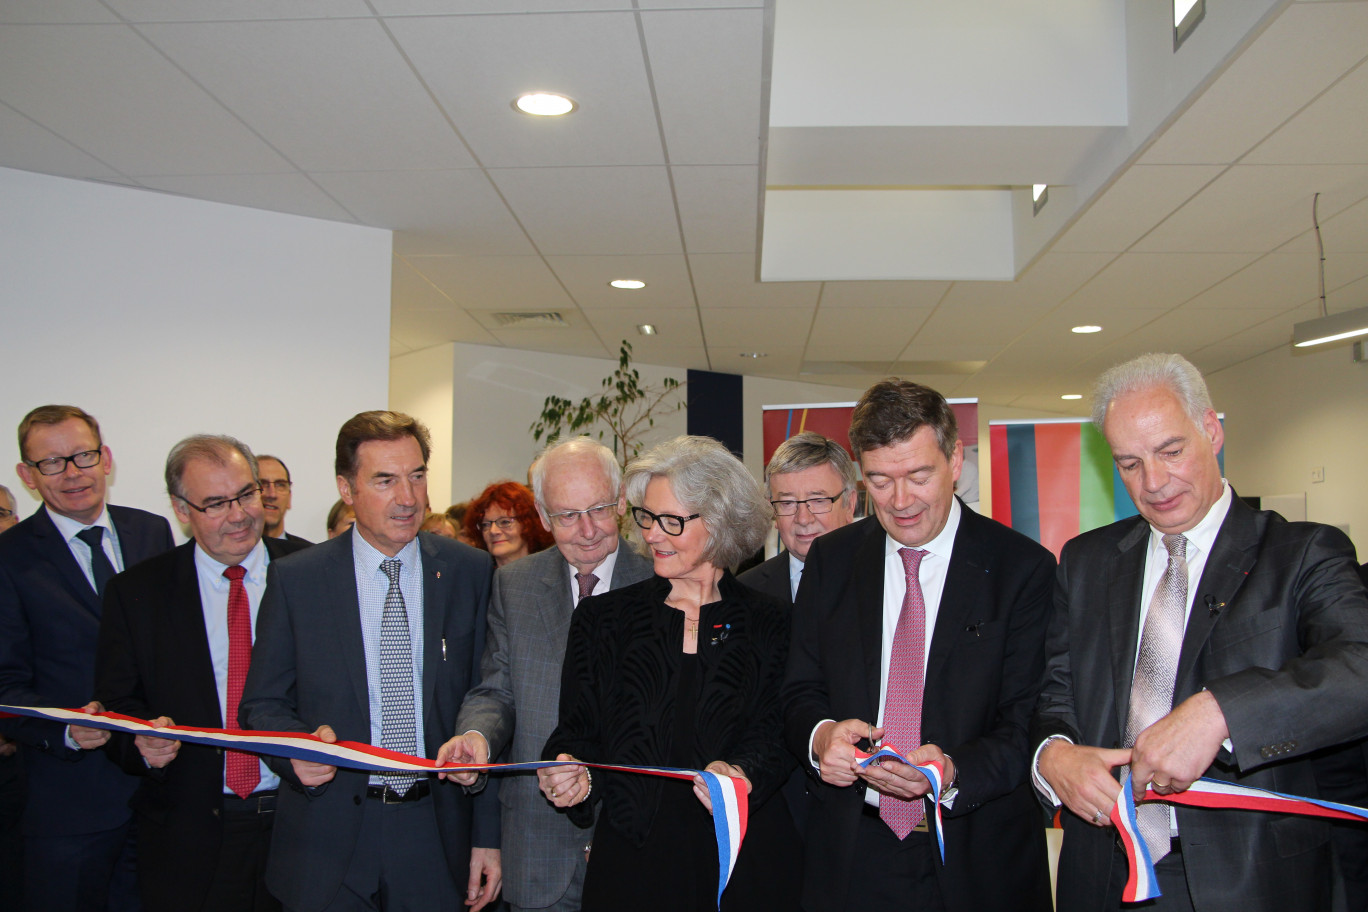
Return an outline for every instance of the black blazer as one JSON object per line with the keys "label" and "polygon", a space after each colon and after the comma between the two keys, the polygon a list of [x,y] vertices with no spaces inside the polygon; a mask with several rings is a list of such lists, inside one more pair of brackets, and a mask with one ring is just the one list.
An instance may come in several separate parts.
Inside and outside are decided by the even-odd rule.
{"label": "black blazer", "polygon": [[[952,808],[944,811],[946,865],[936,865],[942,895],[949,910],[1050,910],[1050,898],[1043,820],[1028,778],[1027,726],[1038,692],[1054,558],[1048,551],[1024,536],[961,506],[961,518],[931,640],[924,689],[922,743],[933,743],[952,756],[959,771],[959,793]],[[845,908],[856,831],[863,806],[863,785],[836,788],[821,781],[809,760],[809,737],[823,719],[873,721],[877,718],[881,665],[885,531],[873,517],[822,535],[809,552],[793,615],[793,637],[784,692],[786,742],[809,775],[814,801],[808,823],[803,907],[813,912]]]}
{"label": "black blazer", "polygon": [[782,549],[779,554],[748,570],[738,576],[738,581],[745,585],[774,597],[791,606],[793,602],[789,571],[789,553]]}
{"label": "black blazer", "polygon": [[[44,507],[0,536],[0,703],[71,708],[89,703],[94,690],[94,665],[101,611],[100,600]],[[22,743],[30,793],[22,827],[29,835],[64,835],[100,832],[120,826],[131,817],[127,802],[138,784],[99,752],[70,751],[63,742],[63,724],[24,718],[7,723],[5,733]],[[108,512],[118,536],[123,565],[127,568],[174,546],[169,524],[164,517],[131,508],[108,506]]]}
{"label": "black blazer", "polygon": [[[1318,797],[1312,752],[1365,735],[1368,724],[1368,597],[1356,575],[1353,546],[1338,529],[1314,523],[1288,523],[1273,511],[1253,511],[1235,495],[1206,563],[1186,628],[1174,691],[1175,706],[1204,687],[1215,696],[1226,719],[1235,755],[1221,750],[1206,776],[1299,795]],[[1137,516],[1084,534],[1064,546],[1055,589],[1045,681],[1032,733],[1032,748],[1054,733],[1088,746],[1119,746],[1123,734],[1139,633],[1138,622],[1150,528]],[[1196,912],[1331,908],[1330,825],[1324,820],[1255,812],[1211,811],[1178,807],[1177,817],[1190,895]],[[1060,910],[1100,909],[1114,861],[1113,831],[1096,828],[1066,812],[1058,881]]]}
{"label": "black blazer", "polygon": [[[167,715],[180,725],[220,728],[224,724],[205,630],[193,541],[118,574],[106,588],[95,667],[95,697],[110,710],[144,719]],[[105,749],[126,772],[142,780],[131,804],[138,817],[137,861],[142,899],[148,909],[172,910],[201,907],[211,885],[222,837],[223,755],[219,749],[184,743],[171,763],[162,769],[149,769],[142,759],[130,735],[114,734]],[[308,546],[267,537],[265,543],[271,562]]]}

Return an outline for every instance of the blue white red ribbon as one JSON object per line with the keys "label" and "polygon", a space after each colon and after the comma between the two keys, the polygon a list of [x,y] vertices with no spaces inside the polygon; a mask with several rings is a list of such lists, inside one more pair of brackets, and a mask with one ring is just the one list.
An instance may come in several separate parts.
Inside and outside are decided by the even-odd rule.
{"label": "blue white red ribbon", "polygon": [[[565,765],[564,761],[437,765],[432,759],[411,756],[365,743],[345,741],[326,743],[313,734],[209,728],[174,725],[158,729],[142,719],[111,712],[89,714],[79,710],[0,705],[0,716],[15,715],[136,735],[149,735],[160,738],[365,771],[434,772],[439,770],[528,771]],[[668,767],[651,767],[577,761],[572,763],[605,770],[652,775],[690,781],[700,776],[707,787],[712,805],[719,860],[718,904],[734,870],[748,823],[748,795],[744,780],[707,771]]]}
{"label": "blue white red ribbon", "polygon": [[[1147,787],[1142,800],[1202,808],[1259,811],[1353,821],[1368,821],[1368,809],[1319,799],[1301,797],[1205,777],[1199,779],[1183,792],[1162,795]],[[1130,873],[1123,895],[1124,902],[1137,902],[1161,896],[1148,850],[1135,825],[1135,804],[1130,773],[1128,768],[1122,780],[1121,791],[1109,817],[1117,827],[1126,850]]]}
{"label": "blue white red ribbon", "polygon": [[[908,758],[889,745],[884,745],[870,755],[859,755],[858,764],[863,770],[875,761],[887,758],[911,765],[930,781],[931,787],[926,796],[934,804],[935,830],[942,863],[945,864],[945,849],[942,825],[942,811],[941,798],[944,771],[942,761],[934,760],[924,764],[910,764]],[[881,796],[880,800],[890,800],[887,796]]]}

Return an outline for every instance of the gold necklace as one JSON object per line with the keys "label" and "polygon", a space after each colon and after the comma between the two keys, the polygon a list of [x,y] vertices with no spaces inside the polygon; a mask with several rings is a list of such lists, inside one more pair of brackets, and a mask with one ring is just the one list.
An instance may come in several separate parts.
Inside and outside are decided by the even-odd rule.
{"label": "gold necklace", "polygon": [[686,616],[686,634],[692,635],[696,637],[699,629],[699,623],[698,619],[691,619]]}

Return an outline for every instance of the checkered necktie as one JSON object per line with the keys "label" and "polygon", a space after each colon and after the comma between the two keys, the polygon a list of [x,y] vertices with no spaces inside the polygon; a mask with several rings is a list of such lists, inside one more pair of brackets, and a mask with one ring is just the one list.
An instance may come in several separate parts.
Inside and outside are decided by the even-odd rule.
{"label": "checkered necktie", "polygon": [[[1168,552],[1168,562],[1146,615],[1131,691],[1130,702],[1123,746],[1131,747],[1140,733],[1171,711],[1178,661],[1185,629],[1187,608],[1188,568],[1186,560],[1186,537],[1179,535],[1163,535],[1163,542]],[[1170,851],[1170,811],[1167,804],[1155,802],[1136,807],[1138,828],[1155,863]]]}
{"label": "checkered necktie", "polygon": [[[380,670],[382,726],[381,747],[412,755],[417,753],[416,722],[413,688],[412,649],[406,608],[399,581],[402,562],[395,557],[382,561],[381,568],[389,580],[382,616],[380,643]],[[394,791],[402,795],[419,779],[418,775],[410,773],[384,773],[384,781]]]}
{"label": "checkered necktie", "polygon": [[[918,574],[920,563],[927,551],[902,547],[899,552],[904,564],[907,586],[892,643],[884,716],[884,739],[902,751],[909,752],[920,746],[925,654],[925,604]],[[924,819],[923,799],[904,800],[880,794],[879,805],[880,817],[901,841]]]}
{"label": "checkered necktie", "polygon": [[577,601],[592,594],[594,588],[600,579],[593,573],[586,574],[577,572],[575,576],[578,586],[578,597]]}
{"label": "checkered necktie", "polygon": [[[225,724],[230,728],[237,728],[238,709],[251,661],[252,635],[249,601],[243,581],[245,570],[239,565],[226,568],[223,574],[230,584],[227,606],[227,621],[229,641],[229,655],[225,715]],[[257,755],[228,749],[225,753],[225,783],[230,790],[242,798],[249,796],[260,782],[260,767]]]}

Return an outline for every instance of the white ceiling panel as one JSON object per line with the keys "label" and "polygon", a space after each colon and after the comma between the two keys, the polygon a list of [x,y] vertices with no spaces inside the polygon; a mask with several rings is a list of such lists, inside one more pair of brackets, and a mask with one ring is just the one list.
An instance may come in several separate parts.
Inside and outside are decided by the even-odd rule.
{"label": "white ceiling panel", "polygon": [[273,151],[126,26],[14,26],[0,30],[0,99],[124,175],[231,173],[290,170],[290,164]]}
{"label": "white ceiling panel", "polygon": [[448,307],[441,309],[393,310],[391,316],[392,335],[412,350],[417,350],[451,342],[497,345],[499,341],[473,318],[463,311]]}
{"label": "white ceiling panel", "polygon": [[760,65],[764,46],[764,13],[763,9],[651,12],[641,15],[659,111],[671,164],[758,164],[759,138],[762,134],[761,111],[762,74]]}
{"label": "white ceiling panel", "polygon": [[1240,165],[1233,166],[1132,248],[1142,252],[1267,252],[1310,228],[1313,195],[1320,192],[1319,217],[1326,220],[1368,196],[1368,168],[1349,165]]}
{"label": "white ceiling panel", "polygon": [[574,309],[574,304],[539,256],[495,257],[404,257],[414,269],[430,281],[459,306],[473,310],[540,311],[562,311]]}
{"label": "white ceiling panel", "polygon": [[1125,172],[1073,225],[1056,243],[1053,250],[1060,252],[1096,251],[1123,252],[1223,171],[1223,166],[1137,165]]}
{"label": "white ceiling panel", "polygon": [[1279,311],[1265,309],[1243,308],[1234,309],[1218,308],[1194,308],[1185,306],[1162,316],[1128,336],[1126,341],[1145,350],[1192,352],[1204,346],[1220,342],[1277,316]]}
{"label": "white ceiling panel", "polygon": [[[650,96],[635,18],[630,12],[524,16],[482,16],[386,20],[389,28],[486,168],[548,166],[635,165],[664,163],[658,127]],[[512,109],[514,98],[532,90],[567,94],[579,104],[578,111],[563,117],[534,117]]]}
{"label": "white ceiling panel", "polygon": [[0,24],[64,24],[87,23],[113,23],[119,20],[105,6],[96,0],[6,0],[0,7]]}
{"label": "white ceiling panel", "polygon": [[1368,3],[1326,3],[1309,5],[1293,3],[1139,159],[1140,164],[1233,163],[1363,58],[1368,44]]}
{"label": "white ceiling panel", "polygon": [[[704,342],[697,312],[691,309],[661,309],[641,308],[628,311],[618,308],[583,311],[584,317],[605,343],[611,346],[626,340],[633,345],[633,360],[640,363],[659,363],[651,357],[675,347],[704,349]],[[636,327],[641,324],[650,324],[656,327],[657,335],[642,336]]]}
{"label": "white ceiling panel", "polygon": [[[786,349],[760,344],[755,349],[731,346],[722,347],[710,342],[708,349],[714,371],[731,374],[777,377],[793,377],[798,375],[803,359],[800,349]],[[829,382],[831,378],[818,378],[804,375],[803,380],[813,382]],[[765,357],[757,358],[749,357],[753,351],[763,352]]]}
{"label": "white ceiling panel", "polygon": [[[666,256],[598,256],[548,257],[547,262],[582,309],[611,309],[623,311],[656,311],[662,309],[688,309],[691,314],[694,309],[694,301],[684,256],[678,254]],[[609,286],[610,282],[617,279],[636,279],[647,283],[644,289],[620,289]]]}
{"label": "white ceiling panel", "polygon": [[682,247],[674,208],[664,167],[624,167],[616,168],[554,168],[491,170],[491,175],[541,253],[547,255],[652,255],[680,253]]}
{"label": "white ceiling panel", "polygon": [[810,282],[779,282],[761,283],[755,279],[755,257],[751,254],[696,254],[689,257],[700,308],[795,307],[795,313],[811,313],[811,309],[816,303],[821,284]]}
{"label": "white ceiling panel", "polygon": [[[237,174],[198,176],[174,176],[143,178],[139,181],[143,186],[193,198],[329,220],[352,222],[358,220],[303,174],[293,172],[277,174]],[[362,220],[363,224],[375,225]]]}
{"label": "white ceiling panel", "polygon": [[67,141],[3,104],[0,104],[0,166],[67,177],[126,181],[124,177]]}
{"label": "white ceiling panel", "polygon": [[391,283],[391,310],[426,310],[457,309],[453,301],[439,290],[425,277],[416,270],[404,257],[396,255],[392,260]]}
{"label": "white ceiling panel", "polygon": [[1257,147],[1244,159],[1244,163],[1281,164],[1318,163],[1336,164],[1349,163],[1368,164],[1368,117],[1363,116],[1368,107],[1368,65],[1361,65]]}
{"label": "white ceiling panel", "polygon": [[807,341],[813,314],[811,309],[783,307],[753,307],[738,309],[704,309],[701,313],[705,338],[710,349],[719,344],[733,345],[736,339],[753,340],[759,349],[765,351],[795,349],[801,351]]}
{"label": "white ceiling panel", "polygon": [[1322,221],[1322,237],[1327,254],[1346,252],[1368,252],[1368,199],[1353,206],[1330,219]]}
{"label": "white ceiling panel", "polygon": [[982,343],[977,340],[962,340],[952,344],[929,344],[916,341],[904,347],[898,357],[898,361],[988,361],[1000,351],[1002,346],[989,343]]}
{"label": "white ceiling panel", "polygon": [[830,281],[823,283],[820,302],[822,309],[909,308],[930,309],[943,299],[955,283],[940,281]]}
{"label": "white ceiling panel", "polygon": [[483,13],[509,13],[514,11],[530,13],[551,12],[573,12],[589,10],[631,10],[632,0],[543,0],[519,0],[515,3],[508,0],[369,0],[381,16],[444,16]]}
{"label": "white ceiling panel", "polygon": [[756,247],[759,198],[759,166],[673,166],[671,170],[687,250],[691,253],[750,253]]}
{"label": "white ceiling panel", "polygon": [[1167,309],[1178,305],[1236,272],[1255,259],[1251,254],[1178,253],[1163,255],[1142,253],[1129,253],[1121,256],[1069,298],[1065,306],[1074,314],[1083,309],[1095,309],[1096,322],[1109,329],[1108,320],[1115,311],[1133,307]]}
{"label": "white ceiling panel", "polygon": [[1114,259],[1112,253],[1065,253],[1052,250],[1033,264],[1013,282],[954,282],[941,302],[944,307],[952,308],[981,306],[992,307],[1012,307],[1040,312],[1052,308],[1070,296]]}
{"label": "white ceiling panel", "polygon": [[283,22],[251,22],[140,26],[140,30],[207,89],[303,170],[339,171],[465,168],[475,164],[379,24],[373,20],[307,20]]}
{"label": "white ceiling panel", "polygon": [[637,4],[642,10],[657,9],[697,9],[720,8],[763,8],[765,4],[764,0],[637,0]]}
{"label": "white ceiling panel", "polygon": [[403,230],[396,239],[396,248],[401,253],[419,255],[527,255],[536,251],[485,174],[478,169],[431,172],[397,171],[316,173],[313,178],[365,224]]}
{"label": "white ceiling panel", "polygon": [[806,352],[806,360],[849,360],[854,361],[895,360],[929,315],[930,309],[914,308],[854,310],[846,308],[828,308],[824,298],[813,322]]}
{"label": "white ceiling panel", "polygon": [[590,329],[553,329],[507,329],[492,333],[502,345],[512,348],[598,358],[617,357],[616,343],[609,347]]}
{"label": "white ceiling panel", "polygon": [[[1041,310],[1014,305],[957,305],[947,302],[930,315],[920,327],[914,340],[919,346],[938,346],[974,344],[996,348],[1008,344],[1041,320],[1043,314]],[[966,333],[966,327],[973,327],[972,332]]]}
{"label": "white ceiling panel", "polygon": [[1258,260],[1189,301],[1184,308],[1286,308],[1300,304],[1317,293],[1316,263],[1314,257],[1298,254],[1272,253]]}
{"label": "white ceiling panel", "polygon": [[316,18],[371,17],[372,13],[363,0],[105,0],[109,7],[126,19],[136,23],[157,22],[304,19]]}

